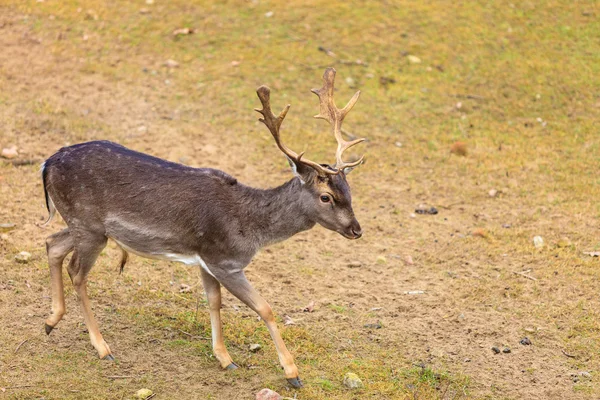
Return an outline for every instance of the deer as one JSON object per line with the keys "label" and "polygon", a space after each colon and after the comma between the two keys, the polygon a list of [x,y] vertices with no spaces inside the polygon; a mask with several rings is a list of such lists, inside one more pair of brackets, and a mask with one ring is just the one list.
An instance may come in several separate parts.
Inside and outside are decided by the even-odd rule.
{"label": "deer", "polygon": [[342,134],[342,122],[359,98],[359,90],[343,109],[337,108],[333,100],[336,70],[328,67],[323,74],[323,87],[311,90],[319,97],[319,114],[314,117],[328,121],[337,142],[335,165],[314,162],[288,148],[281,140],[280,128],[289,108],[288,104],[276,117],[270,109],[270,88],[263,85],[256,90],[263,109],[255,109],[262,117],[258,119],[268,128],[279,150],[285,155],[294,174],[292,179],[275,188],[259,189],[239,183],[237,179],[220,170],[209,168],[193,168],[134,151],[110,141],[91,141],[62,148],[42,164],[42,178],[49,223],[57,211],[66,224],[66,228],[48,237],[46,243],[51,282],[51,313],[45,322],[45,331],[49,335],[65,314],[65,304],[62,271],[63,262],[68,254],[73,253],[66,269],[76,292],[92,344],[101,359],[115,360],[110,348],[104,339],[92,311],[86,287],[88,274],[110,238],[122,250],[121,272],[131,253],[147,258],[179,262],[188,265],[198,266],[209,309],[213,353],[223,369],[229,370],[238,368],[225,347],[221,317],[221,286],[259,315],[266,325],[273,341],[287,380],[293,388],[302,387],[298,369],[278,330],[272,308],[252,286],[243,271],[260,248],[289,238],[318,224],[349,239],[359,239],[362,235],[362,229],[354,214],[350,189],[346,176],[352,169],[363,163],[364,156],[352,162],[343,161],[343,152],[366,139],[345,140]]}

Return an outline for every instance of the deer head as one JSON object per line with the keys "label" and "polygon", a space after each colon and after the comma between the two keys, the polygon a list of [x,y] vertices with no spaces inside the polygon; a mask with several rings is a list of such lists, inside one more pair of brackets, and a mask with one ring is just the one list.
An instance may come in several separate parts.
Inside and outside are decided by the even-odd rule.
{"label": "deer head", "polygon": [[313,89],[312,92],[318,95],[320,102],[320,112],[315,118],[327,120],[331,125],[334,136],[338,144],[336,154],[336,162],[334,166],[314,162],[303,157],[304,153],[297,154],[282,143],[280,135],[280,127],[290,107],[288,104],[277,117],[272,113],[270,105],[270,89],[263,85],[256,90],[263,107],[263,109],[254,109],[264,117],[258,119],[265,124],[273,136],[278,147],[285,155],[292,169],[302,184],[300,195],[307,216],[324,227],[337,232],[350,239],[359,239],[362,235],[362,231],[352,209],[350,188],[345,176],[352,170],[363,162],[363,157],[353,162],[344,162],[342,158],[344,151],[366,139],[360,139],[345,141],[342,135],[341,126],[346,115],[352,108],[358,99],[360,91],[356,93],[343,109],[338,109],[335,104],[333,98],[335,76],[336,72],[334,68],[327,68],[323,76],[324,84],[320,89]]}

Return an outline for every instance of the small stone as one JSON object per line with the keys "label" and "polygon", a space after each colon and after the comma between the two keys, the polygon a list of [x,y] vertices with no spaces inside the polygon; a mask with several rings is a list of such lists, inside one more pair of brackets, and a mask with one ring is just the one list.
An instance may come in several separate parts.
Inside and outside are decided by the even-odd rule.
{"label": "small stone", "polygon": [[494,346],[494,347],[491,348],[491,349],[495,354],[499,354],[501,352],[499,348]]}
{"label": "small stone", "polygon": [[418,57],[413,55],[408,55],[407,57],[408,61],[412,64],[419,64],[423,61]]}
{"label": "small stone", "polygon": [[510,224],[504,224],[503,223],[502,228],[508,229],[511,228],[512,225]]}
{"label": "small stone", "polygon": [[136,399],[140,399],[144,400],[149,398],[153,395],[153,391],[144,387],[136,392],[135,397]]}
{"label": "small stone", "polygon": [[381,329],[382,327],[381,323],[378,321],[375,323],[365,324],[364,327],[368,329]]}
{"label": "small stone", "polygon": [[345,80],[346,84],[351,88],[354,88],[356,85],[354,79],[351,77],[346,77]]}
{"label": "small stone", "polygon": [[242,63],[239,61],[235,60],[231,62],[231,65],[235,67],[239,66]]}
{"label": "small stone", "polygon": [[177,61],[170,59],[169,59],[164,62],[164,65],[169,68],[176,68],[180,65],[179,64]]}
{"label": "small stone", "polygon": [[403,147],[402,146],[402,143],[397,141],[396,143],[395,141],[395,146],[399,148]]}
{"label": "small stone", "polygon": [[347,388],[352,389],[356,389],[361,388],[364,386],[361,380],[358,376],[357,374],[350,372],[345,374],[343,379],[343,383]]}
{"label": "small stone", "polygon": [[532,344],[531,340],[527,337],[524,337],[524,338],[520,340],[520,344],[523,345],[530,345]]}
{"label": "small stone", "polygon": [[254,343],[249,345],[249,350],[254,353],[258,352],[258,351],[263,347],[259,344]]}
{"label": "small stone", "polygon": [[12,223],[0,223],[0,232],[8,232],[13,230],[16,228],[16,224]]}
{"label": "small stone", "polygon": [[409,255],[407,255],[404,259],[405,264],[409,265],[413,265],[414,263],[413,258]]}
{"label": "small stone", "polygon": [[269,11],[265,13],[265,17],[268,18],[272,17],[274,14],[274,12],[273,11]]}
{"label": "small stone", "polygon": [[537,249],[543,248],[544,244],[544,239],[540,236],[535,236],[533,239],[533,241],[535,248],[539,248]]}
{"label": "small stone", "polygon": [[24,251],[21,252],[15,256],[15,260],[19,263],[25,264],[29,262],[31,258],[31,253]]}
{"label": "small stone", "polygon": [[282,396],[276,392],[270,389],[266,388],[264,388],[256,394],[256,400],[282,400]]}
{"label": "small stone", "polygon": [[386,257],[382,255],[381,255],[377,257],[376,262],[379,264],[386,264],[387,262]]}
{"label": "small stone", "polygon": [[592,257],[600,257],[600,251],[595,251],[593,252],[583,252],[583,254],[588,255]]}
{"label": "small stone", "polygon": [[425,294],[425,291],[421,290],[413,290],[409,291],[404,291],[404,294],[409,295],[420,295]]}
{"label": "small stone", "polygon": [[154,0],[146,0],[146,4],[150,5],[154,4]]}
{"label": "small stone", "polygon": [[496,189],[490,189],[488,193],[489,196],[492,197],[496,197],[496,196],[498,192]]}
{"label": "small stone", "polygon": [[350,268],[358,268],[362,266],[362,263],[359,261],[352,261],[347,264],[347,266]]}
{"label": "small stone", "polygon": [[12,146],[8,148],[3,148],[1,154],[2,157],[8,159],[12,159],[17,157],[18,155],[17,147],[16,146]]}
{"label": "small stone", "polygon": [[535,333],[536,331],[536,329],[532,327],[528,327],[524,328],[525,331],[529,333]]}
{"label": "small stone", "polygon": [[579,376],[583,377],[584,378],[591,378],[591,376],[590,372],[586,371],[581,371],[580,373],[579,371]]}
{"label": "small stone", "polygon": [[511,353],[511,349],[508,347],[504,347],[502,351],[502,352],[507,354],[510,353]]}
{"label": "small stone", "polygon": [[470,358],[466,358],[465,357],[464,362],[471,362],[471,359]]}

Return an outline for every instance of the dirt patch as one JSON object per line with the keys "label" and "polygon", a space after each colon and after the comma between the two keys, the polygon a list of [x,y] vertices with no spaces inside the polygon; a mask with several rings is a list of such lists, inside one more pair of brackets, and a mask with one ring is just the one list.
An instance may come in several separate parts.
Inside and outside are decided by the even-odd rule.
{"label": "dirt patch", "polygon": [[[367,164],[351,175],[356,211],[366,237],[354,243],[319,227],[262,251],[248,268],[248,277],[280,316],[287,315],[296,323],[283,329],[286,342],[296,358],[306,385],[297,398],[509,398],[580,399],[598,396],[598,262],[581,252],[598,246],[598,208],[590,195],[599,193],[593,152],[599,144],[590,127],[598,117],[597,109],[568,103],[579,119],[562,121],[558,103],[551,116],[558,128],[550,135],[535,118],[519,117],[520,100],[509,108],[504,102],[518,90],[502,86],[503,75],[492,69],[477,76],[489,76],[488,86],[502,94],[488,101],[471,96],[443,105],[407,98],[388,84],[375,88],[364,78],[365,92],[356,109],[385,110],[383,119],[372,122],[369,114],[357,112],[352,129],[371,132]],[[71,4],[55,10],[27,11],[17,7],[0,7],[0,147],[16,145],[21,159],[34,164],[17,166],[0,160],[0,221],[17,225],[0,240],[0,387],[7,398],[127,398],[144,386],[156,391],[158,398],[250,398],[265,385],[291,397],[296,393],[286,386],[266,329],[246,307],[227,293],[224,300],[225,337],[232,356],[243,368],[233,373],[220,370],[210,351],[210,324],[196,269],[133,257],[122,276],[118,274],[118,251],[111,245],[104,251],[90,276],[90,295],[103,333],[119,361],[113,364],[97,360],[88,338],[76,298],[67,281],[67,316],[49,337],[43,331],[43,322],[50,309],[49,284],[44,239],[64,225],[59,220],[41,228],[46,217],[38,164],[63,145],[101,138],[188,165],[221,168],[246,183],[264,187],[282,183],[291,176],[281,156],[250,110],[258,105],[251,88],[267,82],[278,89],[272,100],[283,106],[291,86],[318,86],[321,66],[298,63],[281,76],[258,78],[244,67],[250,60],[234,65],[221,53],[202,61],[203,71],[196,70],[198,47],[169,38],[168,46],[182,62],[177,73],[161,65],[168,56],[143,40],[135,53],[115,32],[117,24],[129,21],[137,28],[148,16],[129,3],[120,17],[97,6],[87,18]],[[395,111],[406,117],[406,125],[426,126],[429,117],[440,126],[450,119],[468,132],[462,138],[472,146],[463,158],[450,154],[451,138],[438,132],[397,133]],[[316,137],[308,131],[320,125],[305,121],[318,103],[306,94],[288,121],[291,146]],[[246,19],[231,21],[225,8],[216,8],[203,20],[209,27],[223,23],[238,33],[241,47],[254,43],[240,33],[254,26]],[[347,370],[361,375],[366,388],[357,393],[345,390],[340,381]],[[309,144],[316,158],[333,148],[329,140],[318,138]],[[426,70],[412,73],[413,87],[432,86]],[[574,140],[559,132],[573,122],[580,133]],[[385,76],[393,61],[380,60],[373,71]],[[14,256],[22,250],[33,254],[28,264],[15,263]],[[415,214],[421,205],[437,207],[439,214]],[[536,249],[531,240],[535,234],[545,238],[544,248]],[[247,350],[248,343],[262,343],[264,349],[255,354]],[[204,50],[220,44],[218,34],[213,43],[203,42]],[[438,80],[448,93],[455,83]],[[180,294],[180,283],[191,285],[190,292]],[[106,38],[113,38],[119,46],[105,47]],[[167,16],[180,6],[162,6]],[[313,312],[302,311],[311,301],[316,304]],[[512,349],[495,355],[493,346]],[[570,102],[559,92],[554,101]],[[586,91],[580,91],[583,101],[591,101]],[[192,6],[189,12],[198,17],[202,13]],[[415,8],[415,14],[429,13],[434,11]],[[483,125],[480,132],[466,123]],[[473,60],[482,54],[465,52]],[[342,97],[354,88],[342,87]],[[560,70],[546,74],[551,81]],[[341,70],[348,64],[334,60]],[[527,336],[532,345],[519,344]],[[482,88],[477,83],[463,90]],[[459,113],[469,113],[465,123]]]}

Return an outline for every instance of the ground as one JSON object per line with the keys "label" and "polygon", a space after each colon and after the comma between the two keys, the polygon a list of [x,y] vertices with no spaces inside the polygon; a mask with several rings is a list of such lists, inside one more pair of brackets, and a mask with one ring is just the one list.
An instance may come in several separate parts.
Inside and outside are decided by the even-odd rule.
{"label": "ground", "polygon": [[[0,160],[0,223],[17,225],[3,230],[0,245],[0,399],[128,399],[141,387],[153,390],[156,398],[251,399],[264,386],[298,399],[588,399],[600,397],[600,356],[599,259],[584,253],[600,250],[600,138],[596,129],[600,115],[600,10],[593,2],[416,2],[233,1],[217,5],[209,2],[4,0],[0,4],[0,148],[18,147],[18,157]],[[366,163],[349,176],[356,214],[364,230],[363,238],[354,242],[319,227],[261,251],[246,270],[251,281],[274,308],[287,345],[295,357],[306,387],[298,391],[287,386],[266,328],[249,309],[227,293],[223,309],[226,343],[240,370],[223,372],[210,352],[210,324],[197,269],[133,256],[121,276],[118,272],[119,251],[110,243],[88,279],[93,308],[117,362],[99,361],[88,337],[76,298],[66,274],[67,316],[48,337],[42,325],[50,310],[50,285],[44,239],[65,225],[59,217],[48,225],[38,164],[62,146],[102,138],[176,162],[222,169],[254,187],[273,187],[292,177],[267,130],[257,122],[255,89],[262,84],[270,85],[274,110],[292,104],[281,133],[290,147],[317,161],[331,162],[335,144],[324,122],[310,118],[317,113],[317,98],[308,90],[321,85],[321,74],[328,65],[338,69],[336,99],[340,106],[359,88],[363,95],[344,123],[347,131],[369,140],[354,152],[366,154]],[[341,384],[345,372],[356,372],[365,388],[351,391]],[[33,254],[28,264],[14,261],[21,250]],[[421,206],[438,208],[436,215],[414,213]],[[256,354],[247,349],[252,342],[263,346]],[[173,35],[180,28],[192,28],[192,34]],[[543,246],[535,248],[534,235],[543,237]],[[310,302],[315,302],[314,312],[302,312]],[[285,315],[296,323],[283,327]],[[494,354],[493,346],[512,352]],[[519,344],[527,336],[532,345]]]}

